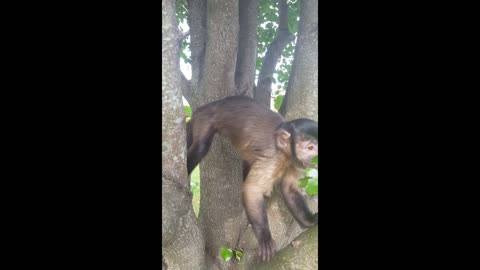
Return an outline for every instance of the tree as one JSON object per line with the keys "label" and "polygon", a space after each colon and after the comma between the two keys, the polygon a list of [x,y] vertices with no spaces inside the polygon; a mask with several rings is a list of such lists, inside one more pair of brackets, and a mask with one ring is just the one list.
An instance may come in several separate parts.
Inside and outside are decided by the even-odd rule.
{"label": "tree", "polygon": [[[185,165],[186,161],[186,139],[181,92],[180,91],[180,79],[178,71],[178,50],[177,25],[175,19],[175,0],[162,0],[162,7],[162,116],[162,225],[162,269],[176,269],[180,270],[189,269],[201,269],[204,264],[204,240],[198,223],[191,206],[191,197],[188,188],[188,177]],[[185,260],[185,254],[189,254],[189,259]]]}
{"label": "tree", "polygon": [[[270,107],[273,83],[284,89],[288,83],[287,93],[282,110],[287,119],[306,117],[316,120],[318,106],[316,99],[318,61],[317,57],[318,37],[317,0],[294,1],[254,0],[229,1],[212,0],[162,0],[162,162],[162,204],[162,255],[165,266],[169,269],[253,269],[258,266],[253,256],[256,249],[256,241],[241,204],[242,168],[241,161],[230,143],[216,136],[209,153],[200,165],[201,185],[200,213],[197,221],[194,216],[185,168],[185,136],[181,95],[187,99],[193,110],[202,105],[227,96],[244,94],[253,96],[260,102]],[[316,226],[304,232],[293,219],[280,197],[276,190],[269,203],[268,214],[273,237],[281,250],[270,264],[264,264],[265,269],[274,269],[276,258],[292,258],[296,256],[316,268],[316,245],[306,245],[314,251],[299,254],[297,248],[291,246],[292,241],[304,243],[304,238],[317,240]],[[225,262],[219,258],[221,247],[243,248],[244,254],[239,263]],[[179,55],[192,65],[192,77],[188,81],[179,68]],[[182,33],[176,29],[175,15],[178,21],[188,19],[189,32]],[[182,49],[190,48],[191,58],[187,57]],[[296,49],[292,67],[288,59]],[[310,198],[310,205],[315,212],[316,202]],[[257,73],[258,83],[254,84]],[[186,41],[188,35],[190,42]]]}

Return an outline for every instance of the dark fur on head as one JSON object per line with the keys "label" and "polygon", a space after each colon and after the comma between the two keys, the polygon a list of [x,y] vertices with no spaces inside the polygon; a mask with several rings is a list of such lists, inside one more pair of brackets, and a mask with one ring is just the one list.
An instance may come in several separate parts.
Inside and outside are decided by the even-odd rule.
{"label": "dark fur on head", "polygon": [[290,144],[291,146],[292,155],[297,162],[302,163],[297,157],[296,152],[296,148],[295,144],[297,141],[297,139],[304,139],[302,138],[297,138],[299,134],[303,135],[307,135],[317,140],[318,140],[318,123],[309,119],[302,118],[298,119],[283,123],[277,129],[283,129],[289,132],[291,136]]}

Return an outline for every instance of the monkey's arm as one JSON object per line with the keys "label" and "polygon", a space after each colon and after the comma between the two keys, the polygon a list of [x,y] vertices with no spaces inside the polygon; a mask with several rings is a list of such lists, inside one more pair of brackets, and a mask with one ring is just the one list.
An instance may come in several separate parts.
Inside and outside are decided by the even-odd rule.
{"label": "monkey's arm", "polygon": [[283,196],[287,206],[291,213],[300,225],[304,228],[311,227],[318,223],[318,212],[314,215],[310,210],[298,188],[297,180],[295,176],[289,175],[284,178],[281,185],[281,192]]}
{"label": "monkey's arm", "polygon": [[264,204],[265,199],[264,198],[265,191],[263,186],[258,184],[258,179],[256,176],[256,172],[254,167],[249,173],[243,187],[243,202],[249,221],[252,225],[256,237],[258,242],[258,254],[262,261],[269,261],[274,254],[274,244],[269,227],[266,208]]}

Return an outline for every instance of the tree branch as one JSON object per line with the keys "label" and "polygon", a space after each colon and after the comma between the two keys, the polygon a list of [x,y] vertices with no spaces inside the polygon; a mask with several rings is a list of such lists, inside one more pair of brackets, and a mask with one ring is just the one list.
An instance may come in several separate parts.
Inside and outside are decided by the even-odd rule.
{"label": "tree branch", "polygon": [[191,66],[192,70],[192,76],[189,84],[192,94],[192,99],[188,101],[194,110],[196,108],[201,104],[200,100],[201,94],[196,94],[200,88],[200,82],[204,75],[205,56],[206,48],[207,31],[206,27],[207,15],[207,0],[187,0],[188,6],[188,22],[190,29]]}
{"label": "tree branch", "polygon": [[236,86],[235,95],[242,95],[253,96],[253,88],[255,84],[256,59],[257,57],[257,34],[258,12],[258,0],[241,0],[239,6],[239,25],[240,29],[239,34],[239,39],[236,68],[235,73],[235,84]]}
{"label": "tree branch", "polygon": [[318,225],[316,225],[301,234],[290,244],[278,252],[269,263],[261,264],[256,270],[282,269],[305,270],[318,269]]}
{"label": "tree branch", "polygon": [[281,56],[282,51],[286,48],[285,47],[296,37],[288,31],[288,6],[286,0],[278,0],[279,8],[279,27],[277,31],[277,35],[268,48],[265,56],[259,76],[257,86],[254,95],[255,99],[270,108],[271,90],[271,86],[272,82],[270,77],[272,77],[276,67],[276,65]]}

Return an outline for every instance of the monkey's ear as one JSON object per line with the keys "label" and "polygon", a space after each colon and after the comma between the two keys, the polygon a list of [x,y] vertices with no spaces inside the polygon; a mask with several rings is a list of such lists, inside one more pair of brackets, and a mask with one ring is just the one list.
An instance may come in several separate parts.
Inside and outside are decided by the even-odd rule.
{"label": "monkey's ear", "polygon": [[287,131],[283,129],[279,129],[276,134],[277,145],[282,149],[288,149],[290,142],[290,138],[291,134]]}

